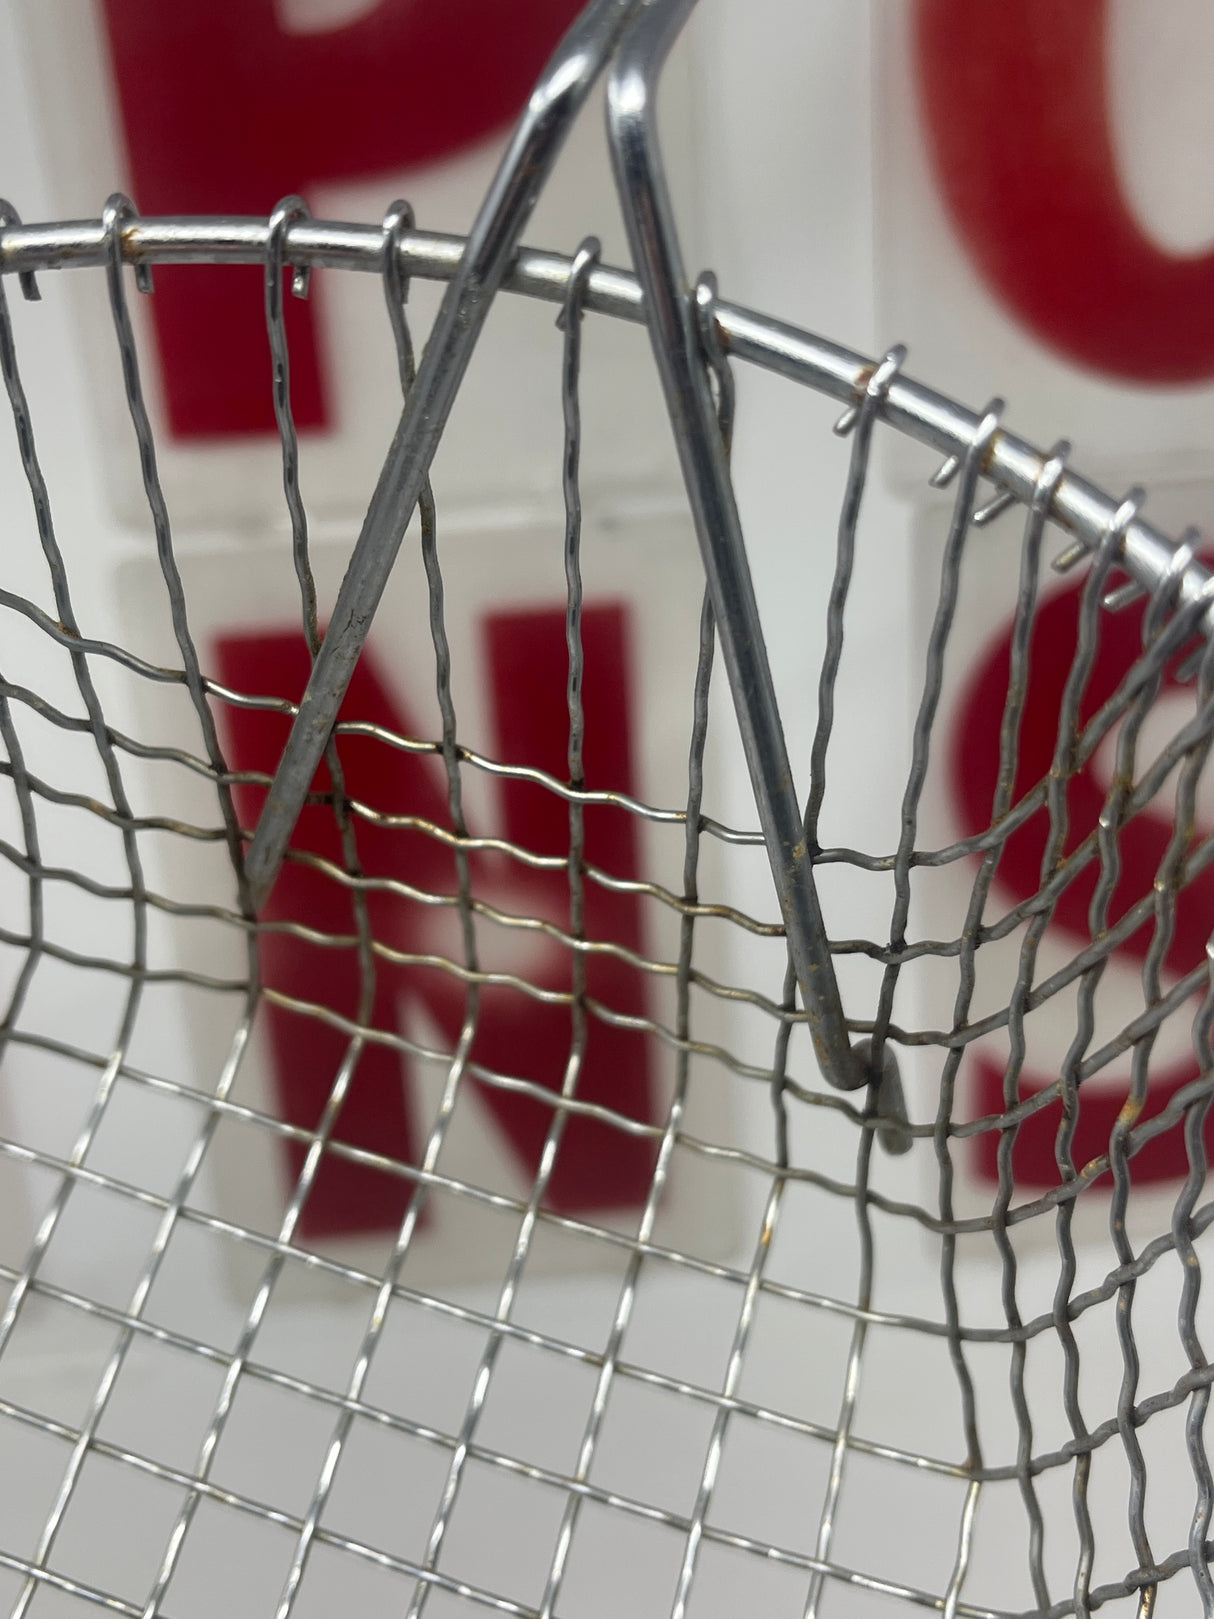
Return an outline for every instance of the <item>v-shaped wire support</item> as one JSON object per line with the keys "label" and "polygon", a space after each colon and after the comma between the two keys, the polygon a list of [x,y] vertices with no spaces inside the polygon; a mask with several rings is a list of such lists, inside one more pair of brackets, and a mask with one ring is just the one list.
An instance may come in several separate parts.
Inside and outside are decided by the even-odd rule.
{"label": "v-shaped wire support", "polygon": [[259,910],[273,886],[341,706],[488,311],[567,134],[641,0],[592,0],[561,42],[532,93],[478,213],[454,279],[448,284],[348,565],[326,633],[245,860],[245,871],[253,904]]}
{"label": "v-shaped wire support", "polygon": [[327,743],[487,313],[569,129],[609,61],[608,129],[619,195],[645,303],[645,315],[676,441],[761,824],[818,1063],[830,1083],[848,1090],[879,1080],[880,1110],[892,1124],[901,1112],[900,1085],[887,1052],[881,1076],[870,1074],[866,1046],[851,1048],[788,758],[734,496],[709,387],[693,295],[685,278],[654,125],[656,91],[666,57],[696,0],[592,0],[556,50],[528,103],[474,223],[457,273],[448,286],[385,461],[244,866],[252,899],[259,908],[272,887]]}
{"label": "v-shaped wire support", "polygon": [[646,320],[676,442],[761,825],[816,1056],[827,1080],[848,1091],[878,1079],[891,1114],[900,1112],[900,1085],[895,1074],[870,1075],[866,1048],[851,1047],[815,881],[802,810],[795,789],[732,484],[710,387],[694,295],[686,277],[664,173],[656,124],[657,89],[665,61],[696,0],[655,0],[637,13],[615,53],[608,77],[608,130],[616,182],[637,276],[644,294]]}

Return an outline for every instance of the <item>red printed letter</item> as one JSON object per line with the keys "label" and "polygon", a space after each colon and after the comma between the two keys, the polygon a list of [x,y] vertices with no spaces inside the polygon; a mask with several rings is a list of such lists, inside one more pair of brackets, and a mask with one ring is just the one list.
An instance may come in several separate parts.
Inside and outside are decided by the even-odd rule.
{"label": "red printed letter", "polygon": [[1085,368],[1138,383],[1170,384],[1203,381],[1214,375],[1214,252],[1195,257],[1168,254],[1149,241],[1128,208],[1120,186],[1110,132],[1106,62],[1107,2],[1100,0],[919,0],[915,18],[917,68],[925,129],[939,184],[959,234],[991,289],[1043,342]]}
{"label": "red printed letter", "polygon": [[[296,36],[281,29],[272,0],[217,4],[212,0],[103,0],[135,199],[146,213],[267,214],[281,197],[314,185],[422,166],[481,139],[514,117],[562,30],[579,9],[578,0],[529,0],[521,7],[494,0],[382,0],[370,13],[330,31]],[[157,274],[154,305],[170,428],[180,437],[225,436],[273,431],[260,271],[179,266]],[[322,426],[326,410],[314,329],[306,307],[290,299],[293,403],[300,427]]]}
{"label": "red printed letter", "polygon": [[[558,609],[495,615],[486,626],[493,713],[501,757],[566,778],[565,613]],[[588,785],[631,791],[627,623],[622,607],[588,606],[583,617]],[[472,1059],[489,1070],[559,1091],[572,1037],[571,1009],[498,983],[483,987]],[[654,1142],[576,1115],[565,1130],[547,1195],[550,1206],[567,1211],[633,1207],[642,1203],[653,1170]],[[450,830],[444,771],[433,757],[404,752],[373,736],[345,736],[340,748],[348,795],[380,813],[415,816]],[[313,1015],[270,1004],[266,1011],[280,1116],[315,1129],[349,1038]],[[389,1045],[367,1043],[338,1123],[336,1137],[408,1164],[420,1153],[404,1098],[408,1063]],[[331,1154],[325,1158],[300,1220],[307,1236],[396,1228],[401,1221],[412,1183]],[[360,993],[357,952],[281,931],[266,931],[259,942],[265,983],[287,996],[354,1018]],[[576,1094],[639,1121],[653,1122],[655,1105],[647,1036],[592,1015]],[[433,832],[355,820],[361,869],[370,877],[397,878],[428,894],[457,894],[454,851]],[[570,923],[566,870],[529,867],[504,854],[477,851],[471,860],[473,895],[507,914],[544,918],[566,933]],[[453,1050],[465,1014],[466,985],[447,970],[379,958],[371,1025],[395,1032],[399,1002],[418,1000]],[[303,637],[289,632],[225,637],[217,643],[219,677],[239,690],[299,698],[310,668]],[[314,867],[289,860],[263,913],[264,921],[302,924],[320,935],[352,938],[356,927],[350,888]],[[486,969],[511,972],[545,992],[570,990],[573,951],[556,937],[479,920],[476,927]],[[392,951],[461,958],[456,912],[380,890],[369,895],[373,936]],[[540,856],[568,857],[568,804],[544,787],[508,778],[501,783],[502,831],[509,842]],[[527,1179],[533,1178],[553,1113],[549,1104],[484,1084],[482,1094]],[[272,773],[287,733],[288,719],[273,710],[222,709],[234,769]],[[585,810],[586,859],[616,877],[634,879],[639,867],[635,818],[608,805]],[[642,945],[639,900],[586,880],[585,936],[639,951]],[[586,955],[588,997],[634,1019],[648,1012],[644,974],[614,954]],[[418,734],[365,655],[355,673],[342,714],[410,737]],[[327,804],[305,808],[291,846],[342,864],[336,822]],[[265,789],[238,787],[237,805],[246,825],[256,823]],[[287,1152],[292,1176],[298,1174],[306,1148],[293,1142]]]}
{"label": "red printed letter", "polygon": [[[981,833],[989,824],[999,767],[1001,717],[1009,686],[1010,628],[1000,635],[975,669],[956,719],[951,765],[954,796],[964,836]],[[1034,630],[1031,671],[1022,725],[1015,792],[1018,799],[1050,772],[1063,693],[1077,639],[1081,584],[1063,587],[1041,601]],[[1119,831],[1120,877],[1108,907],[1111,926],[1151,889],[1174,830],[1165,803],[1138,814]],[[1101,619],[1099,647],[1081,709],[1084,724],[1114,692],[1142,651],[1142,603]],[[1206,868],[1177,897],[1174,932],[1164,965],[1169,975],[1185,976],[1203,957],[1214,914],[1214,869]],[[1105,1077],[1081,1089],[1073,1156],[1079,1165],[1108,1151],[1110,1136],[1128,1090],[1130,1076],[1124,1070],[1110,1087]],[[1036,894],[1049,832],[1048,812],[1042,807],[1008,839],[996,876],[1001,889],[1017,904]],[[1062,1106],[1056,1101],[1021,1124],[1013,1150],[1013,1175],[1022,1186],[1050,1187],[1059,1183],[1053,1148]],[[1068,851],[1096,829],[1107,791],[1090,762],[1067,782]],[[1081,947],[1091,940],[1088,914],[1100,873],[1093,861],[1061,894],[1050,925]],[[1143,1182],[1184,1176],[1188,1166],[1182,1129],[1174,1128],[1152,1139],[1132,1161],[1135,1180]],[[1147,1116],[1159,1112],[1177,1091],[1200,1075],[1194,1058],[1153,1071]],[[975,1068],[978,1113],[983,1116],[1003,1113],[1003,1067],[978,1051]],[[1151,944],[1152,924],[1148,921],[1117,948],[1116,959],[1140,966]],[[977,1169],[989,1181],[997,1180],[998,1131],[977,1137]],[[1022,1099],[1044,1090],[1057,1075],[1022,1073],[1020,1087]],[[1168,669],[1163,690],[1177,688],[1173,669]],[[1210,835],[1207,828],[1195,828],[1194,843]]]}

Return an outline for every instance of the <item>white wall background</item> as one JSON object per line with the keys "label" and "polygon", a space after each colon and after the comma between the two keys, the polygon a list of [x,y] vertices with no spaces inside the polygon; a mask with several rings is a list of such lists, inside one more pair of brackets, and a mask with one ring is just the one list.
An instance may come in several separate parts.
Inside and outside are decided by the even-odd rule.
{"label": "white wall background", "polygon": [[[693,135],[682,200],[703,262],[717,268],[723,293],[871,354],[895,341],[878,297],[874,244],[873,52],[887,9],[847,0],[704,0],[688,43]],[[804,773],[846,448],[826,430],[836,411],[761,379],[743,388],[735,471],[794,767]],[[849,687],[846,721],[837,738],[827,836],[867,848],[890,847],[905,760],[913,625],[909,504],[876,476],[869,495],[857,594],[868,606],[849,628],[852,668],[871,672]],[[119,563],[144,552],[147,540],[116,515],[105,433],[89,403],[94,384],[72,300],[47,275],[42,308],[13,307],[61,531],[70,544],[77,603],[96,633],[121,640],[128,629],[114,592]],[[862,1471],[840,1529],[842,1557],[942,1591],[955,1547],[961,1491],[932,1478],[908,1494]],[[30,221],[79,209],[37,90],[27,0],[0,0],[0,188]],[[866,1433],[959,1457],[956,1417],[944,1360],[876,1346],[861,1412]],[[855,1255],[851,1208],[817,1202],[813,1216],[784,1226],[782,1263],[827,1293],[853,1295]],[[826,1424],[835,1421],[846,1338],[832,1325],[774,1335],[778,1398],[807,1400]],[[65,1408],[83,1408],[95,1379],[96,1353],[65,1354],[50,1322],[0,1392],[35,1403],[52,1383]],[[26,498],[10,436],[0,431],[0,547],[4,585],[45,601],[41,570],[27,542]],[[738,1482],[738,1513],[749,1497],[774,1538],[781,1505],[806,1490],[799,1530],[812,1540],[823,1481],[762,1458]],[[934,1251],[916,1237],[882,1231],[883,1285],[908,1308],[938,1309]],[[332,1307],[285,1317],[272,1340],[284,1362],[300,1343],[338,1374],[361,1313]],[[620,1443],[634,1445],[648,1483],[670,1471],[684,1495],[693,1488],[704,1444],[699,1429],[654,1436],[640,1410]],[[281,1477],[261,1480],[268,1495],[316,1467],[311,1438],[268,1417],[229,1464],[235,1477],[274,1455]],[[655,1305],[653,1355],[690,1353],[721,1334],[709,1304],[675,1286]],[[661,1554],[638,1554],[603,1587],[604,1611],[663,1612],[672,1576]],[[1025,1605],[1022,1551],[1010,1566],[997,1515],[978,1542],[975,1577],[994,1601]],[[1151,174],[1178,172],[1127,82],[1118,89],[1134,138],[1133,194],[1152,196]],[[42,1460],[0,1456],[0,1522],[36,1525]],[[237,1322],[223,1275],[201,1266],[174,1307],[220,1336]],[[100,1294],[127,1274],[108,1233],[82,1231],[68,1280]],[[545,1306],[596,1323],[614,1300],[614,1280],[555,1285]],[[562,1420],[553,1390],[522,1377],[512,1386],[515,1425],[554,1433]],[[170,997],[159,997],[141,1049],[169,1063],[188,1036],[188,1022]],[[850,916],[846,932],[879,934],[888,917],[888,895],[859,885],[831,897]],[[722,818],[748,825],[754,814],[737,756],[723,758],[715,786]],[[995,1448],[1010,1444],[1005,1361],[979,1371]],[[390,193],[363,187],[327,192],[317,212],[373,218]],[[830,1587],[823,1611],[831,1617],[906,1611],[903,1605]],[[264,1577],[268,1602],[275,1581],[252,1554],[231,1559],[233,1612]],[[757,864],[738,868],[732,897],[751,910],[771,911],[767,876]],[[31,635],[0,654],[4,674],[36,686],[54,674],[13,660],[40,656]],[[1160,200],[1154,226],[1193,245],[1205,238],[1181,205]],[[1148,62],[1147,0],[1120,0],[1113,10]],[[1189,138],[1208,106],[1189,81],[1167,108]],[[29,1084],[21,1090],[21,1127],[54,1136],[56,1123]],[[733,1591],[723,1573],[712,1592],[726,1612],[750,1605],[754,1587]],[[765,1102],[739,1120],[740,1139],[767,1142]],[[67,1026],[111,1017],[110,1003],[62,1007]],[[105,920],[83,912],[75,920],[82,949],[104,938]],[[799,1612],[800,1596],[773,1589],[757,1599],[773,1612]],[[444,1342],[429,1352],[455,1384],[467,1371]],[[930,333],[911,361],[914,373],[935,381]],[[1028,1293],[1049,1289],[1051,1263],[1025,1269]],[[9,1183],[0,1226],[25,1224]],[[168,1428],[188,1419],[177,1397],[155,1420]],[[1160,1612],[1193,1612],[1190,1586]],[[989,1270],[973,1285],[988,1306],[997,1275]],[[428,218],[417,189],[419,223],[457,229],[457,220]],[[154,1139],[131,1145],[132,1163],[165,1145]],[[740,1250],[753,1235],[753,1210],[740,1222]],[[112,1533],[100,1510],[91,1533],[96,1541]],[[151,1407],[159,1385],[149,1370],[142,1392]],[[1109,1491],[1111,1520],[1122,1521],[1114,1478]],[[749,975],[753,965],[739,948],[732,970]],[[1051,1507],[1061,1523],[1069,1511],[1063,1490]],[[1095,1373],[1104,1400],[1111,1363]],[[1177,1475],[1178,1498],[1187,1502],[1192,1486]],[[1188,197],[1204,195],[1190,168]],[[97,191],[94,212],[121,174]]]}

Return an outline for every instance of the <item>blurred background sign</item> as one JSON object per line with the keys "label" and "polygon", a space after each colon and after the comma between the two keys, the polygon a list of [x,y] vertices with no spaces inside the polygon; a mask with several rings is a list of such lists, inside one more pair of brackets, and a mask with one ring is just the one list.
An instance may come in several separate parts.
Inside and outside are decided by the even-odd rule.
{"label": "blurred background sign", "polygon": [[[877,235],[883,328],[909,345],[913,371],[961,400],[979,405],[996,392],[1009,400],[1009,420],[1040,442],[1064,434],[1074,441],[1079,460],[1115,481],[1156,481],[1208,472],[1214,423],[1214,119],[1207,90],[1214,17],[1202,0],[1178,0],[1164,12],[1139,0],[1011,0],[1006,4],[970,4],[965,0],[912,0],[878,10],[880,179]],[[910,477],[910,462],[894,464],[900,482]]]}
{"label": "blurred background sign", "polygon": [[[485,0],[258,0],[238,6],[151,0],[16,0],[57,216],[92,217],[118,186],[148,215],[266,215],[291,193],[320,217],[380,221],[394,197],[407,198],[424,230],[468,230],[518,112],[581,0],[539,0],[520,9]],[[205,670],[238,689],[297,700],[309,667],[293,573],[260,267],[158,267],[152,297],[131,298],[164,488]],[[472,676],[457,695],[461,742],[567,777],[560,350],[555,307],[503,295],[488,321],[433,470],[450,634]],[[671,437],[644,330],[586,325],[582,478],[606,560],[587,559],[585,624],[591,772],[654,803],[682,802],[702,572],[688,526],[670,516],[679,488]],[[285,298],[292,411],[301,436],[300,476],[323,603],[332,598],[400,411],[400,374],[380,275],[315,271],[307,300]],[[245,1077],[256,1106],[297,1128],[314,1129],[349,1037],[338,1025],[358,1010],[358,951],[317,947],[317,933],[355,937],[351,889],[296,863],[272,896],[263,965],[271,991],[322,1012],[266,1011]],[[400,1030],[429,1050],[457,1044],[468,985],[420,958],[461,951],[451,912],[409,904],[398,893],[379,896],[375,930],[386,942],[372,1022],[383,1039],[363,1052],[337,1135],[346,1145],[417,1163],[439,1104],[428,1069],[402,1055]],[[480,922],[498,982],[485,989],[474,1062],[559,1090],[569,1049],[568,875],[484,851],[473,860],[476,898],[500,912],[544,912],[554,933]],[[164,599],[102,276],[63,277],[83,352],[84,431],[98,442],[110,534],[96,543],[106,590],[119,580],[121,640],[171,664],[177,652],[157,635]],[[403,562],[344,717],[426,738],[439,735],[425,578]],[[627,262],[597,96],[575,129],[531,223],[529,240],[570,253],[593,231],[608,262]],[[552,1113],[535,1101],[471,1085],[442,1172],[526,1197]],[[653,1139],[621,1137],[582,1119],[567,1130],[548,1201],[561,1211],[634,1221],[652,1173]],[[330,1155],[301,1215],[304,1239],[363,1254],[399,1226],[413,1183]],[[597,1020],[580,1087],[588,1101],[617,1107],[652,1131],[664,1117],[671,1077],[642,1033]],[[346,742],[348,790],[377,816],[431,816],[453,834],[440,765],[376,742]],[[222,1130],[210,1155],[224,1211],[276,1230],[305,1150],[291,1138],[254,1156]],[[539,862],[567,852],[569,815],[559,799],[510,781],[469,794],[474,835],[515,841]],[[423,832],[359,825],[363,867],[404,889],[455,880],[451,847]],[[678,952],[636,895],[590,885],[588,932],[641,955]],[[460,1227],[458,1199],[435,1198],[417,1253],[437,1274],[496,1274],[500,1259]],[[218,720],[234,768],[272,774],[285,732],[279,714],[223,707]],[[587,815],[588,858],[618,883],[636,882],[643,866],[630,817],[597,808]],[[623,1020],[660,1015],[647,975],[602,952],[590,958],[589,987]],[[670,72],[671,173],[684,215],[694,198],[690,65],[682,52]],[[210,1083],[231,1032],[186,1009],[199,1082]],[[689,1232],[728,1229],[730,1201],[699,1207],[694,1172],[671,1179],[675,1220],[690,1189]],[[225,977],[242,972],[237,942],[203,944],[178,924],[178,954]],[[148,733],[193,735],[193,724],[161,686],[141,696]],[[340,856],[333,817],[314,808],[299,826],[295,849],[320,859]],[[164,884],[223,881],[185,848],[167,847],[159,871]],[[412,286],[407,307],[420,351],[443,287]],[[242,824],[255,825],[261,790],[237,790]],[[177,806],[186,822],[210,818],[198,794]],[[543,995],[512,990],[510,980],[541,982]]]}
{"label": "blurred background sign", "polygon": [[[515,12],[483,0],[434,5],[408,0],[260,0],[234,7],[197,0],[166,7],[153,0],[16,0],[59,217],[94,217],[117,186],[146,214],[268,215],[278,201],[297,192],[316,216],[378,223],[393,198],[406,198],[423,229],[466,233],[534,79],[579,7],[575,0],[540,0]],[[156,272],[156,295],[133,310],[156,361],[146,377],[167,497],[179,530],[247,534],[284,521],[261,270],[176,265]],[[305,439],[304,492],[312,512],[361,517],[399,412],[399,383],[379,276],[314,273],[308,301],[287,298],[294,413]],[[560,395],[534,357],[539,347],[559,352],[552,308],[504,298],[482,337],[435,466],[436,489],[446,505],[498,507],[560,496]],[[584,478],[589,488],[625,485],[631,494],[669,486],[675,467],[644,333],[631,330],[594,357]],[[587,233],[600,236],[606,262],[628,262],[603,135],[601,95],[585,108],[529,227],[528,240],[572,254]],[[104,437],[109,498],[123,523],[144,525],[145,510],[116,371],[112,330],[99,279],[95,288],[74,288],[93,410]],[[694,202],[690,66],[682,52],[663,91],[673,115],[669,160],[677,194]],[[408,305],[421,338],[443,288],[418,284]]]}
{"label": "blurred background sign", "polygon": [[[1062,435],[1074,442],[1073,462],[1116,493],[1141,480],[1151,492],[1146,514],[1168,532],[1214,520],[1214,112],[1207,92],[1214,14],[1199,0],[1180,0],[1165,13],[1138,0],[911,1],[879,10],[877,71],[877,256],[882,329],[909,344],[911,373],[974,407],[1002,395],[1008,424],[1045,448]],[[1014,513],[969,543],[984,554],[977,584],[964,596],[947,666],[938,781],[928,796],[938,845],[988,826],[993,802],[1022,522]],[[1018,793],[1051,769],[1082,584],[1046,572],[1022,733]],[[932,620],[948,500],[926,489],[922,455],[898,441],[885,462],[894,486],[916,504],[914,636],[922,654]],[[1073,1034],[1074,1005],[1066,995],[1032,1018],[1017,1094],[1029,1099],[1055,1081]],[[1101,623],[1098,653],[1081,711],[1086,719],[1113,690],[1141,651],[1142,603]],[[1049,821],[1043,809],[1011,840],[996,877],[988,921],[1038,890]],[[1129,1088],[1129,1055],[1087,1084],[1074,1151],[1080,1165],[1104,1150]],[[1054,1186],[1060,1102],[1025,1119],[1012,1156],[1018,1185]],[[1116,733],[1068,786],[1069,849],[1091,831],[1114,778]],[[1109,961],[1094,1044],[1141,991],[1149,927],[1128,938]],[[1064,893],[1042,942],[1039,981],[1086,937],[1095,870]],[[1150,884],[1168,843],[1168,792],[1124,834],[1122,883]],[[961,862],[923,890],[922,928],[929,937],[957,937],[977,862]],[[978,1042],[964,1063],[972,1117],[1004,1110],[1007,1035]],[[1200,881],[1186,897],[1164,969],[1169,984],[1199,963],[1209,929],[1210,897]],[[1147,1113],[1157,1112],[1199,1069],[1185,1042],[1157,1058]],[[1187,1174],[1185,1145],[1172,1131],[1134,1161],[1136,1186]],[[1194,692],[1170,677],[1157,709],[1159,746],[1194,708]],[[965,1158],[980,1202],[997,1180],[996,1136],[978,1137]],[[978,990],[1006,1003],[1011,957]],[[951,994],[940,994],[937,1016],[951,1017]],[[1154,757],[1147,735],[1139,759]]]}
{"label": "blurred background sign", "polygon": [[[354,5],[253,0],[234,7],[196,0],[165,6],[157,0],[104,0],[102,7],[133,195],[146,213],[267,215],[285,195],[433,166],[495,136],[514,119],[558,39],[580,9],[580,0],[538,0],[514,12],[490,0],[458,0],[438,6],[399,0]],[[201,439],[276,431],[264,374],[264,321],[259,306],[260,275],[255,268],[243,275],[190,267],[164,273],[154,307],[168,425],[179,439]],[[300,428],[325,427],[334,412],[311,309],[295,306],[291,336],[294,412]]]}

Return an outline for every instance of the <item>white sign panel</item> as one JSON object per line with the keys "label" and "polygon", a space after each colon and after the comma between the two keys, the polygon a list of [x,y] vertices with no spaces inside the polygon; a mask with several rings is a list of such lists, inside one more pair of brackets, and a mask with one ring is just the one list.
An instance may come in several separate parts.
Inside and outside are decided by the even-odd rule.
{"label": "white sign panel", "polygon": [[[909,371],[978,409],[994,394],[1009,400],[1008,423],[1040,444],[1065,436],[1075,443],[1077,461],[1122,486],[1208,471],[1214,432],[1214,315],[1208,82],[1213,23],[1201,0],[1181,0],[1162,9],[1130,0],[1088,0],[1063,6],[1029,0],[979,7],[966,0],[911,0],[878,8],[877,139],[878,143],[877,244],[881,339],[909,344]],[[890,458],[899,482],[919,479],[917,460]]]}

